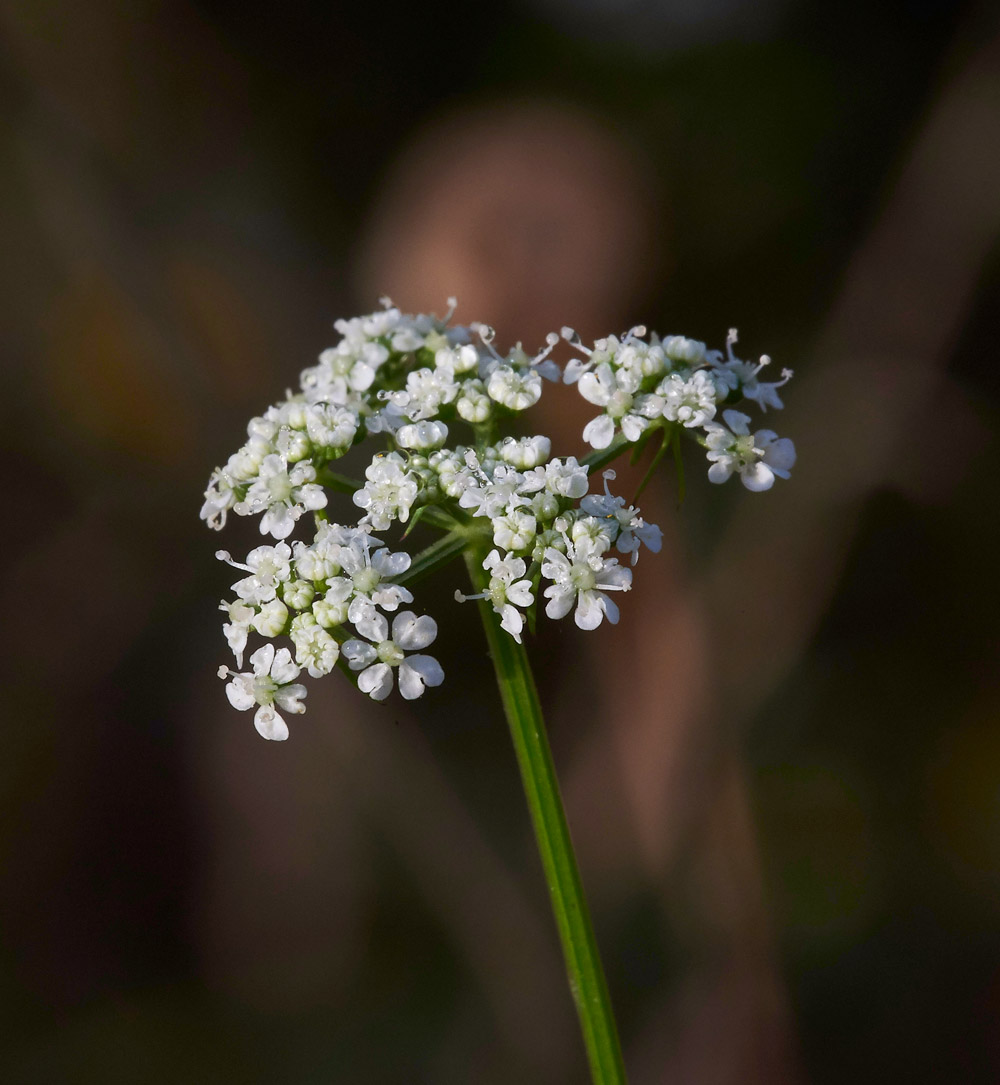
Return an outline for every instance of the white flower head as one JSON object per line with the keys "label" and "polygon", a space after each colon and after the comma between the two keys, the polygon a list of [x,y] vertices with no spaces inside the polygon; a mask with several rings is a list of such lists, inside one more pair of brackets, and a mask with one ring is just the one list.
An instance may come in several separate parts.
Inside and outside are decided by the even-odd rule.
{"label": "white flower head", "polygon": [[229,701],[237,710],[244,711],[257,705],[254,722],[258,732],[266,739],[282,741],[288,738],[288,728],[275,706],[288,713],[297,714],[306,711],[302,700],[307,692],[304,686],[294,683],[301,670],[292,662],[290,652],[286,647],[276,651],[274,644],[265,644],[249,657],[253,672],[237,673],[222,666],[219,670],[219,676],[232,678],[226,688]]}
{"label": "white flower head", "polygon": [[430,656],[421,654],[406,656],[405,652],[411,652],[429,646],[437,636],[437,624],[427,615],[419,617],[411,611],[404,611],[394,617],[390,639],[388,620],[382,615],[377,613],[356,623],[357,631],[368,640],[353,639],[343,643],[342,652],[352,670],[359,671],[358,688],[376,700],[384,700],[393,689],[393,671],[398,669],[399,690],[404,699],[412,700],[422,695],[426,686],[437,686],[443,681],[444,673],[438,661]]}

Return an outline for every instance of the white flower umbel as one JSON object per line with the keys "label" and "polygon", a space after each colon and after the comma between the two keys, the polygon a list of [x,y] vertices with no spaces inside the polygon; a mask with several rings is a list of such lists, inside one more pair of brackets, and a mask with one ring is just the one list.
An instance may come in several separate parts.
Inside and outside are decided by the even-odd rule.
{"label": "white flower umbel", "polygon": [[419,617],[411,611],[403,611],[393,619],[391,640],[387,619],[379,613],[355,623],[358,633],[368,640],[352,639],[343,644],[342,652],[352,670],[359,671],[358,688],[376,700],[384,700],[393,689],[393,670],[398,669],[400,694],[409,701],[421,696],[426,686],[437,686],[443,681],[444,673],[436,658],[421,654],[408,656],[404,654],[429,646],[437,636],[437,623],[427,615]]}
{"label": "white flower umbel", "polygon": [[541,568],[542,576],[554,582],[542,593],[549,600],[545,613],[551,618],[562,618],[576,605],[574,620],[580,629],[590,630],[599,626],[605,615],[612,624],[618,623],[619,614],[617,606],[605,593],[609,591],[627,591],[631,588],[632,572],[618,565],[617,559],[606,559],[600,542],[586,536],[575,541],[567,540],[565,554],[552,547],[546,548]]}
{"label": "white flower umbel", "polygon": [[749,429],[750,417],[736,410],[727,410],[723,414],[726,426],[712,422],[705,425],[707,457],[711,464],[707,475],[713,483],[724,483],[734,471],[738,472],[744,486],[753,492],[766,491],[772,487],[775,477],[788,478],[796,458],[795,448],[791,440],[778,437],[773,431],[763,430],[751,435]]}
{"label": "white flower umbel", "polygon": [[223,666],[219,670],[219,677],[232,679],[226,687],[228,699],[236,710],[244,711],[258,705],[254,720],[257,731],[266,739],[282,741],[288,738],[288,727],[274,705],[289,713],[296,714],[306,711],[301,702],[307,692],[304,686],[294,683],[301,669],[293,663],[288,648],[276,650],[273,644],[266,644],[253,653],[250,659],[253,672],[236,673]]}
{"label": "white flower umbel", "polygon": [[[722,408],[743,400],[764,409],[781,407],[777,391],[790,377],[766,384],[759,379],[768,357],[752,365],[734,355],[735,331],[722,352],[686,336],[658,337],[640,326],[585,346],[569,327],[561,333],[578,355],[561,376],[601,411],[582,433],[593,450],[584,461],[552,455],[552,441],[543,434],[517,438],[505,426],[540,398],[543,379],[558,380],[561,371],[550,355],[560,338],[550,333],[542,350],[530,357],[519,342],[503,355],[494,348],[495,332],[482,324],[451,325],[453,298],[444,317],[403,314],[384,298],[381,311],[334,324],[342,339],[301,374],[300,387],[249,421],[244,442],[210,477],[200,513],[210,528],[222,528],[228,513],[259,516],[259,530],[277,543],[253,549],[241,563],[222,550],[217,555],[241,572],[232,600],[223,602],[224,634],[240,668],[251,637],[290,638],[291,649],[268,643],[252,655],[253,672],[230,674],[229,695],[235,705],[258,708],[258,729],[272,738],[288,734],[274,705],[301,712],[301,687],[292,683],[302,667],[314,678],[328,674],[342,656],[358,674],[362,691],[381,701],[397,680],[404,697],[412,699],[444,678],[436,659],[418,652],[435,638],[435,621],[398,608],[414,602],[408,578],[425,575],[470,548],[489,557],[472,573],[480,595],[500,618],[499,628],[519,643],[543,596],[547,616],[558,619],[571,612],[584,630],[619,619],[612,593],[631,589],[632,572],[609,555],[614,547],[635,565],[641,545],[659,551],[663,533],[608,488],[590,495],[589,471],[624,452],[659,446],[654,462],[686,435],[705,446],[713,483],[737,473],[748,490],[767,490],[795,464],[794,445],[767,429],[751,433],[748,415]],[[374,535],[420,521],[419,534],[441,531],[414,559]],[[363,441],[372,449],[362,483],[352,483],[331,464]],[[330,522],[325,510],[337,491],[351,497],[361,519],[351,525]]]}

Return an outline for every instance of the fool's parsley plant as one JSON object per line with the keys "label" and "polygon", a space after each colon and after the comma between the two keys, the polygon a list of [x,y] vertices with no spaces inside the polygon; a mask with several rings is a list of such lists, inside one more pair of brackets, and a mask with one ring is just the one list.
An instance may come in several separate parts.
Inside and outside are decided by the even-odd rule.
{"label": "fool's parsley plant", "polygon": [[[482,564],[484,590],[472,595],[455,589],[456,600],[484,599],[499,617],[501,628],[518,643],[534,626],[537,610],[587,630],[619,620],[617,596],[630,590],[640,549],[660,551],[661,530],[643,519],[639,507],[610,492],[616,473],[606,469],[592,492],[591,477],[618,455],[654,445],[654,460],[687,436],[706,449],[709,480],[720,484],[736,473],[747,490],[760,492],[787,478],[796,459],[793,443],[769,429],[751,430],[751,417],[734,407],[745,403],[765,411],[783,406],[777,391],[792,374],[770,383],[760,379],[769,359],[749,363],[735,356],[736,332],[730,332],[723,352],[684,336],[657,337],[641,327],[585,345],[570,327],[549,335],[539,353],[530,356],[519,342],[504,355],[495,348],[492,328],[451,323],[454,301],[444,317],[405,314],[387,301],[373,314],[335,323],[341,339],[300,375],[299,389],[249,422],[246,441],[210,478],[200,515],[212,529],[222,529],[229,515],[256,518],[265,541],[239,561],[222,549],[216,556],[242,574],[231,586],[235,597],[221,603],[224,636],[240,669],[252,635],[265,641],[249,657],[252,672],[220,667],[230,702],[239,710],[255,708],[255,727],[268,740],[288,738],[284,714],[303,713],[306,688],[297,682],[302,670],[315,679],[339,667],[372,699],[385,700],[397,686],[404,699],[415,699],[444,680],[444,670],[428,650],[438,635],[435,618],[399,607],[417,605],[409,585],[468,551]],[[519,415],[537,404],[548,382],[574,385],[596,412],[583,429],[586,457],[554,456],[548,436],[513,437]],[[381,537],[390,531],[405,538],[418,522],[441,537],[415,555]],[[351,479],[335,471],[336,460],[359,444],[373,448],[362,479]],[[549,356],[562,338],[574,356],[562,368]]]}

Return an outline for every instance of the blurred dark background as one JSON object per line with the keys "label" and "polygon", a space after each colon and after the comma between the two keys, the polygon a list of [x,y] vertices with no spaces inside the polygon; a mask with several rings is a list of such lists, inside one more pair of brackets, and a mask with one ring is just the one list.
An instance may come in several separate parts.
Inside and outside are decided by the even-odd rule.
{"label": "blurred dark background", "polygon": [[[452,3],[392,9],[372,4],[6,0],[0,3],[0,217],[3,330],[5,749],[0,779],[0,1071],[9,1082],[581,1082],[587,1076],[515,766],[472,609],[450,603],[455,577],[443,573],[419,598],[439,620],[447,684],[410,708],[373,706],[333,677],[310,684],[309,709],[283,747],[265,743],[227,703],[214,669],[227,658],[216,604],[231,581],[211,554],[253,545],[244,523],[210,536],[196,516],[209,471],[242,441],[243,427],[333,341],[332,319],[371,310],[385,291],[405,308],[441,309],[455,293],[461,319],[493,322],[504,345],[570,324],[592,337],[642,322],[719,345],[734,324],[745,352],[797,370],[775,427],[800,448],[794,479],[763,496],[708,485],[693,454],[682,509],[669,471],[648,500],[667,536],[663,554],[643,556],[617,630],[548,629],[532,647],[633,1083],[984,1082],[1000,1079],[1000,684],[997,677],[997,315],[1000,310],[1000,22],[993,4],[792,0]],[[582,451],[570,409],[543,418],[566,455]]]}

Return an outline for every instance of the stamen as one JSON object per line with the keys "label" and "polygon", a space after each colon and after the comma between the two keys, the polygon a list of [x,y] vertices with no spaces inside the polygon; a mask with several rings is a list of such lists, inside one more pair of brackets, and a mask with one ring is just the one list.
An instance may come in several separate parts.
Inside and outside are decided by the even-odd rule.
{"label": "stamen", "polygon": [[456,589],[454,596],[455,600],[460,603],[487,598],[488,593],[486,592],[475,594],[467,595]]}
{"label": "stamen", "polygon": [[561,337],[565,340],[572,346],[588,356],[592,355],[592,350],[586,347],[582,342],[577,332],[572,328],[568,326],[562,326],[560,333]]}
{"label": "stamen", "polygon": [[733,351],[733,346],[738,340],[738,332],[736,328],[730,328],[727,335],[726,345],[726,349],[728,360],[731,362],[737,361]]}

